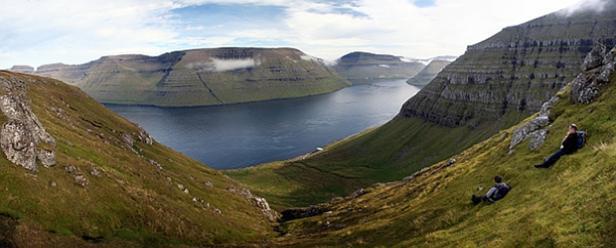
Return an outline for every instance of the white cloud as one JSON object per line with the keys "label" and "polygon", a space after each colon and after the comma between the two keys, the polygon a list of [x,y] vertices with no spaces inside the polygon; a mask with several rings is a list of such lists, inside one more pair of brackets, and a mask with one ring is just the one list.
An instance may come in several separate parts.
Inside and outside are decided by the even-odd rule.
{"label": "white cloud", "polygon": [[[38,65],[51,62],[81,63],[106,55],[126,53],[141,53],[154,55],[173,50],[201,47],[238,46],[238,40],[270,40],[269,46],[290,46],[298,48],[305,52],[331,61],[348,52],[358,50],[425,58],[441,55],[458,55],[464,52],[466,46],[487,38],[507,26],[515,25],[539,16],[574,5],[568,9],[600,8],[602,0],[590,0],[582,5],[576,0],[436,0],[436,6],[418,9],[410,0],[359,0],[353,4],[342,4],[342,7],[365,14],[361,16],[339,13],[328,1],[270,0],[92,0],[86,1],[52,0],[31,1],[15,0],[3,0],[0,10],[0,68],[7,68],[14,64]],[[286,15],[276,26],[258,30],[252,29],[227,30],[221,34],[185,37],[178,31],[170,11],[176,8],[206,3],[272,5],[285,7]],[[209,25],[202,27],[185,27],[197,34],[202,33]]]}
{"label": "white cloud", "polygon": [[608,2],[610,0],[585,0],[587,1],[582,1],[575,4],[562,10],[561,13],[562,13],[566,15],[570,15],[578,11],[591,10],[599,12],[603,10]]}
{"label": "white cloud", "polygon": [[291,13],[287,21],[292,29],[298,33],[296,42],[297,46],[314,55],[331,59],[352,50],[363,50],[380,53],[387,53],[412,57],[430,57],[447,54],[456,55],[463,53],[467,45],[473,44],[487,38],[507,26],[515,25],[576,3],[577,0],[470,0],[438,0],[435,7],[420,9],[407,0],[361,0],[355,9],[370,16],[366,18],[343,15],[310,13],[299,11]]}
{"label": "white cloud", "polygon": [[211,60],[214,66],[214,70],[217,71],[227,71],[240,69],[251,68],[259,65],[260,63],[254,59],[253,58],[241,59],[221,59],[211,58]]}
{"label": "white cloud", "polygon": [[187,64],[186,67],[190,69],[195,69],[205,71],[214,71],[219,72],[235,70],[240,69],[252,68],[256,66],[260,65],[261,61],[254,58],[236,59],[227,59],[209,58],[209,60],[201,62],[195,62]]}

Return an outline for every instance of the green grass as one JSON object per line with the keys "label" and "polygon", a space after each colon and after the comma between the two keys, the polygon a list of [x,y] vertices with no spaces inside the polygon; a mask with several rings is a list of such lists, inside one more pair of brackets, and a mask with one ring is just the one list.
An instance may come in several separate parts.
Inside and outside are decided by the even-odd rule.
{"label": "green grass", "polygon": [[[54,80],[19,74],[0,72],[0,80],[9,77],[16,77],[28,81],[28,94],[33,110],[45,128],[57,141],[56,154],[57,164],[50,168],[39,167],[38,173],[31,173],[0,156],[0,213],[19,219],[13,239],[19,246],[28,246],[39,243],[45,246],[66,247],[80,247],[88,242],[81,237],[100,239],[107,246],[118,247],[152,245],[186,245],[243,244],[247,242],[259,242],[273,236],[272,225],[249,200],[227,189],[240,186],[222,174],[160,144],[150,145],[137,141],[129,148],[121,138],[123,133],[130,133],[137,140],[138,127],[102,106],[76,88]],[[74,166],[88,179],[88,185],[84,188],[76,184],[73,177],[65,171],[65,166]],[[208,209],[192,202],[193,196],[210,204]],[[160,172],[148,160],[155,160],[164,167]],[[100,177],[89,174],[94,166],[102,173]],[[177,183],[188,187],[189,195],[179,190]],[[222,214],[216,214],[215,208],[221,209]],[[209,181],[214,187],[206,186]]]}
{"label": "green grass", "polygon": [[263,166],[252,167],[244,169],[224,171],[229,176],[243,183],[253,191],[265,197],[275,208],[300,207],[327,201],[334,197],[347,195],[358,189],[375,183],[399,180],[425,167],[459,152],[472,145],[489,137],[503,127],[508,127],[521,118],[522,114],[510,113],[498,121],[472,129],[467,127],[451,128],[442,127],[416,118],[397,118],[378,128],[366,131],[328,146],[325,151],[301,161],[282,161]]}
{"label": "green grass", "polygon": [[[589,105],[573,105],[569,103],[567,91],[553,111],[554,122],[547,140],[539,151],[529,151],[526,142],[518,146],[516,151],[509,155],[508,147],[514,127],[501,131],[487,140],[473,146],[455,156],[457,163],[449,168],[440,166],[443,162],[437,164],[424,174],[408,182],[397,182],[369,187],[367,194],[354,199],[348,199],[332,205],[332,212],[315,217],[288,222],[283,229],[289,233],[278,240],[280,245],[299,247],[323,246],[382,247],[614,247],[616,243],[616,206],[616,182],[616,107],[616,85],[611,85],[596,102]],[[590,134],[587,146],[574,154],[564,157],[550,169],[537,169],[532,166],[557,149],[567,127],[573,121]],[[513,188],[506,198],[494,204],[473,206],[469,203],[471,194],[483,193],[493,184],[492,179],[496,175],[502,175]]]}

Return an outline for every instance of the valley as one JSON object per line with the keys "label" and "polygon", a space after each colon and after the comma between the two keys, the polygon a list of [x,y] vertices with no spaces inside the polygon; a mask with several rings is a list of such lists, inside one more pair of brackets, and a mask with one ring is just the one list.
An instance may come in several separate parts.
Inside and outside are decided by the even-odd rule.
{"label": "valley", "polygon": [[[7,68],[0,73],[0,247],[464,247],[616,247],[616,10],[615,0],[582,0],[578,2],[472,1],[337,2],[336,1],[165,2],[116,2],[67,6],[48,3],[53,15],[16,1],[0,11],[6,30],[0,50],[0,63]],[[59,63],[28,66],[43,61],[78,61],[95,53],[99,59],[72,65]],[[561,158],[550,168],[536,166],[553,153]],[[71,16],[69,20],[57,13],[60,6]],[[13,14],[33,10],[28,18]],[[461,56],[433,56],[464,52]],[[308,55],[314,53],[329,60]]]}
{"label": "valley", "polygon": [[[271,199],[274,206],[295,207],[304,207],[336,197],[348,195],[359,188],[374,184],[399,180],[428,166],[451,157],[505,129],[509,128],[534,113],[563,86],[577,76],[586,56],[597,43],[605,43],[609,47],[613,46],[616,35],[616,27],[610,24],[616,19],[616,4],[610,2],[602,12],[597,13],[591,10],[577,12],[571,15],[565,15],[560,12],[552,13],[520,25],[507,28],[478,44],[469,46],[467,52],[449,65],[429,84],[404,104],[399,114],[391,121],[376,129],[366,131],[346,140],[332,145],[324,152],[301,161],[283,161],[256,168],[230,172],[229,175]],[[554,37],[564,37],[568,38],[554,41]],[[595,22],[587,22],[588,18],[592,18]],[[284,185],[280,189],[273,184]],[[596,27],[593,32],[589,26]]]}

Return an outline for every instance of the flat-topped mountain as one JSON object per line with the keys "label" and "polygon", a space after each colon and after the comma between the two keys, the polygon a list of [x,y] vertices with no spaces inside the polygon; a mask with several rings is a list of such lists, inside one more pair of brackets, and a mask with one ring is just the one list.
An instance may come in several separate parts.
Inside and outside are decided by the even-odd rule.
{"label": "flat-topped mountain", "polygon": [[456,58],[451,59],[441,58],[435,58],[430,61],[418,74],[408,80],[407,83],[417,86],[424,86],[428,84],[433,79],[448,65]]}
{"label": "flat-topped mountain", "polygon": [[368,82],[377,80],[394,79],[407,79],[414,76],[426,66],[423,63],[413,60],[398,56],[382,54],[376,54],[364,52],[354,52],[347,54],[338,59],[334,68],[341,76],[353,82]]}
{"label": "flat-topped mountain", "polygon": [[297,97],[327,93],[348,86],[347,82],[330,69],[319,59],[292,48],[213,48],[170,52],[158,56],[130,55],[106,56],[91,62],[79,65],[52,64],[39,67],[35,74],[59,79],[77,86],[102,103],[166,106],[194,106],[226,104]]}
{"label": "flat-topped mountain", "polygon": [[240,185],[212,169],[158,143],[141,128],[112,112],[77,88],[52,79],[0,70],[0,121],[2,125],[0,129],[0,198],[0,247],[90,247],[96,244],[105,247],[127,247],[214,246],[223,244],[258,243],[272,235],[271,222],[277,214],[269,210],[266,201],[253,195]]}
{"label": "flat-topped mountain", "polygon": [[9,70],[11,71],[23,73],[34,73],[35,69],[34,67],[26,65],[13,65]]}

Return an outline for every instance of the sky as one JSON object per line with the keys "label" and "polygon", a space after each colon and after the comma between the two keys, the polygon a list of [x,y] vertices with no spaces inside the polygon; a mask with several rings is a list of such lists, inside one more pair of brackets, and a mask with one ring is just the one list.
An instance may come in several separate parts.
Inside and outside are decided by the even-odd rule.
{"label": "sky", "polygon": [[[84,63],[106,55],[127,54],[141,54],[154,55],[177,50],[231,46],[274,47],[295,47],[311,55],[331,61],[349,52],[362,51],[391,54],[415,58],[426,58],[443,55],[462,55],[467,46],[482,41],[506,27],[519,24],[551,12],[563,9],[574,9],[584,5],[578,0],[303,0],[66,0],[0,0],[0,68],[7,68],[17,64],[36,66],[58,62],[73,64]],[[587,5],[593,5],[606,0],[585,0]]]}

